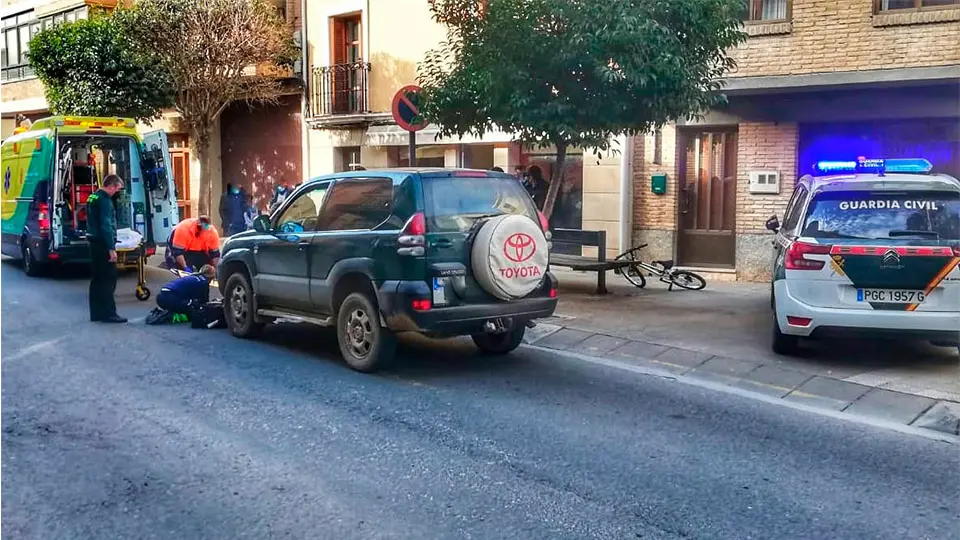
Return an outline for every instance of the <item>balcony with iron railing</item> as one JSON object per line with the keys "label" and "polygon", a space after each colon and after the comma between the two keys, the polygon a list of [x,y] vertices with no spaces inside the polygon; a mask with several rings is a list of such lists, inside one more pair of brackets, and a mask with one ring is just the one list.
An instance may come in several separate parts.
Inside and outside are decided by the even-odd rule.
{"label": "balcony with iron railing", "polygon": [[310,86],[310,116],[316,121],[329,120],[334,123],[339,118],[361,116],[370,112],[369,101],[369,77],[371,66],[366,62],[354,62],[317,67],[312,70]]}

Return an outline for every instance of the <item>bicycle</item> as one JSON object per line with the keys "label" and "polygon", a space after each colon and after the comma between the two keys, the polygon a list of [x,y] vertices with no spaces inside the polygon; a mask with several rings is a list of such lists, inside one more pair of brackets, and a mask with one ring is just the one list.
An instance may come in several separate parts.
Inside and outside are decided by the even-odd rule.
{"label": "bicycle", "polygon": [[637,255],[638,251],[648,246],[648,244],[641,244],[617,256],[614,260],[627,261],[632,263],[622,268],[614,269],[615,273],[620,274],[632,284],[640,289],[646,287],[645,273],[650,276],[658,276],[659,280],[669,285],[668,290],[672,290],[674,285],[687,290],[700,290],[706,287],[706,282],[704,278],[693,272],[674,268],[674,260],[655,260],[650,263],[643,263]]}

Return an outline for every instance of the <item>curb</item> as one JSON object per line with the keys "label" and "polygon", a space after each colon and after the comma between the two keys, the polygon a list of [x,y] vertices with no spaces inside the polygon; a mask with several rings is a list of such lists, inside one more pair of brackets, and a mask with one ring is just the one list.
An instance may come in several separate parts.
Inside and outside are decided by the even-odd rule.
{"label": "curb", "polygon": [[960,403],[890,390],[748,360],[727,357],[635,340],[563,326],[562,320],[570,318],[556,316],[528,331],[523,343],[538,348],[560,351],[604,360],[609,359],[680,379],[689,379],[762,395],[776,401],[869,419],[881,422],[960,436]]}

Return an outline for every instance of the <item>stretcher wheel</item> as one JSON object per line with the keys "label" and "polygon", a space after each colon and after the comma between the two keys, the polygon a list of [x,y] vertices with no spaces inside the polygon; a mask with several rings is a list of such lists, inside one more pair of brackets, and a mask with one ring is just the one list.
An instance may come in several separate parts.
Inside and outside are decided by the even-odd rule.
{"label": "stretcher wheel", "polygon": [[137,286],[135,293],[136,298],[141,301],[147,301],[151,297],[151,293],[150,289],[144,286]]}

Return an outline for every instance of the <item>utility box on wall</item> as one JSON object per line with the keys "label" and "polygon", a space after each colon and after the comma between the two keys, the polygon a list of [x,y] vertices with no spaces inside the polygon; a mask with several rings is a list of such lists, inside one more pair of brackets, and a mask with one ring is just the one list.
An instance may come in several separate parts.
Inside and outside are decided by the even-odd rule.
{"label": "utility box on wall", "polygon": [[661,195],[665,194],[667,189],[667,174],[658,173],[651,176],[651,189],[652,193],[656,194]]}
{"label": "utility box on wall", "polygon": [[778,171],[749,171],[749,192],[761,194],[780,194],[780,175]]}

